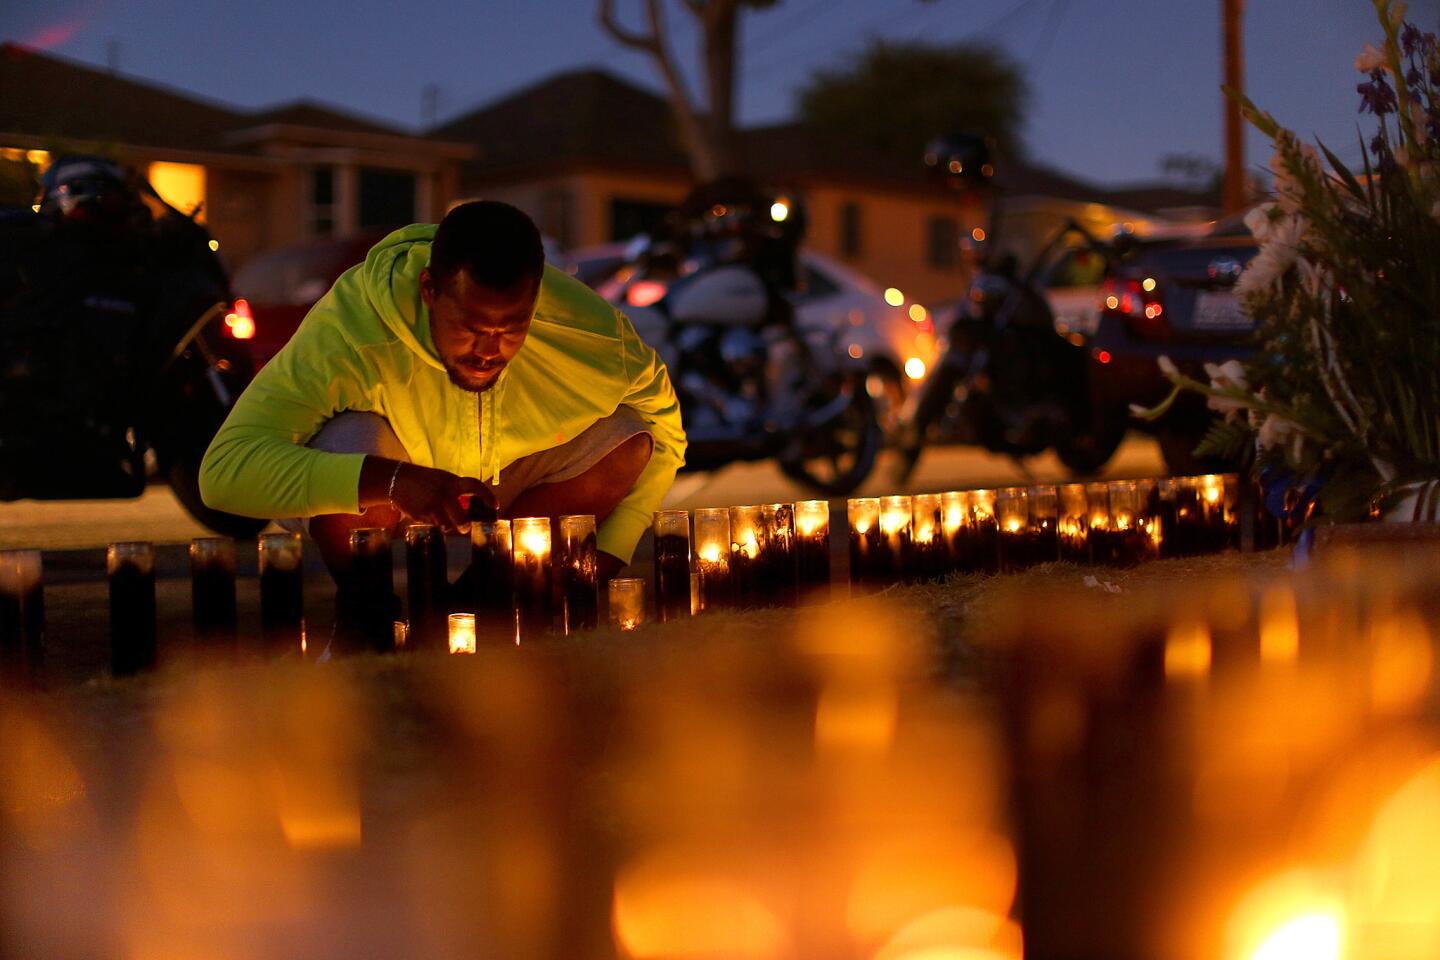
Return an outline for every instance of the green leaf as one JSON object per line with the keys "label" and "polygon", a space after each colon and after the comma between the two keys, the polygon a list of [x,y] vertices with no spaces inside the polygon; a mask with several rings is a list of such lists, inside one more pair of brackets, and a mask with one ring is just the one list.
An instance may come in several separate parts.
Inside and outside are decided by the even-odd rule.
{"label": "green leaf", "polygon": [[1319,148],[1324,154],[1334,171],[1338,174],[1345,185],[1356,198],[1363,202],[1365,198],[1365,194],[1358,181],[1341,160],[1321,141],[1317,138],[1316,142]]}

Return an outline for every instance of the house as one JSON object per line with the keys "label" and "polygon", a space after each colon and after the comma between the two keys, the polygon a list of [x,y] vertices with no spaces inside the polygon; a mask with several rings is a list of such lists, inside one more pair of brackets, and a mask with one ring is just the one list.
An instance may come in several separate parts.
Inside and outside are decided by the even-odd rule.
{"label": "house", "polygon": [[259,251],[319,236],[339,235],[439,217],[457,195],[460,164],[474,152],[470,146],[413,134],[318,104],[301,101],[261,111],[245,111],[8,43],[0,46],[0,159],[43,166],[58,152],[100,152],[141,170],[169,203],[202,219],[233,267]]}

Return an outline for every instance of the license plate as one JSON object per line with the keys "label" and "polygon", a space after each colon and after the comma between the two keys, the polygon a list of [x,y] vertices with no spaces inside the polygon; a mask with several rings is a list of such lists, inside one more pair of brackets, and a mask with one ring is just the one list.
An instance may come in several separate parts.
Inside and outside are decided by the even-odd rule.
{"label": "license plate", "polygon": [[1252,320],[1246,313],[1240,301],[1232,292],[1200,291],[1197,296],[1192,324],[1195,329],[1220,330],[1247,330],[1253,326]]}

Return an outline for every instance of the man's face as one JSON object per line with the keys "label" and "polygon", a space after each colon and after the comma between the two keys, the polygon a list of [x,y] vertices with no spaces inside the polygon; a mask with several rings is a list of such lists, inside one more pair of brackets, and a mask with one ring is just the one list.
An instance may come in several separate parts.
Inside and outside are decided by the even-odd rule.
{"label": "man's face", "polygon": [[440,358],[452,382],[464,390],[479,393],[493,386],[503,367],[518,353],[526,338],[539,291],[539,281],[524,282],[511,291],[497,291],[475,283],[463,268],[443,284],[437,283],[426,268],[420,277],[422,297],[429,310],[432,338]]}

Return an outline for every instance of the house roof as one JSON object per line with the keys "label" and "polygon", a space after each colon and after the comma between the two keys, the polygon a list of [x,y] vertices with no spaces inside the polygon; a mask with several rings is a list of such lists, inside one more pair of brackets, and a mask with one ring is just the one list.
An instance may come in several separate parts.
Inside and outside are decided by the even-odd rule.
{"label": "house roof", "polygon": [[404,130],[314,101],[302,99],[248,114],[246,119],[247,125],[255,126],[272,124],[351,132],[396,136],[410,135]]}
{"label": "house roof", "polygon": [[[662,169],[688,176],[688,164],[665,98],[599,68],[560,73],[434,128],[432,134],[477,145],[480,154],[464,168],[471,181],[570,166]],[[858,182],[889,189],[934,190],[933,183],[921,163],[897,163],[894,158],[852,141],[836,141],[795,122],[741,130],[737,147],[748,168],[759,178],[780,182],[815,180]],[[1165,186],[1137,186],[1113,191],[1044,166],[1013,161],[1000,165],[998,184],[1009,195],[1041,195],[1141,210],[1218,205],[1212,196]]]}

